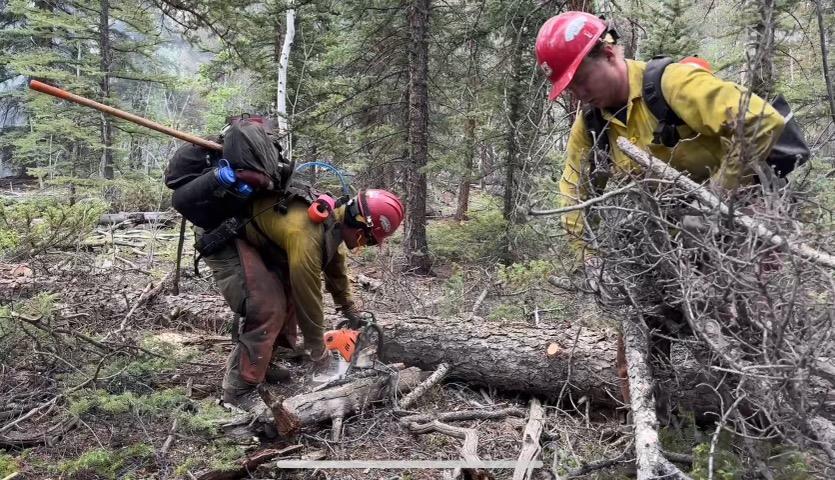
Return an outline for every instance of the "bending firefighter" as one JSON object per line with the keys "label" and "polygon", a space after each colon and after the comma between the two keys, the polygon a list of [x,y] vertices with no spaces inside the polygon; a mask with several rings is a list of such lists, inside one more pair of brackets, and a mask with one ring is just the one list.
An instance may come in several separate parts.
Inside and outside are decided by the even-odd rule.
{"label": "bending firefighter", "polygon": [[[290,373],[270,366],[275,346],[295,347],[297,325],[301,329],[305,349],[313,363],[314,378],[332,369],[331,356],[325,348],[323,334],[325,329],[321,277],[341,313],[349,319],[356,320],[359,314],[351,293],[346,263],[346,250],[368,245],[378,245],[395,231],[403,220],[403,206],[398,197],[384,190],[363,190],[352,198],[346,196],[338,199],[312,192],[309,186],[282,177],[270,165],[276,149],[267,128],[244,119],[232,125],[223,138],[223,157],[233,166],[241,166],[254,157],[259,168],[236,170],[228,182],[232,199],[250,195],[233,187],[243,179],[256,190],[242,204],[236,216],[215,227],[209,222],[196,229],[197,247],[210,267],[217,285],[238,319],[233,331],[234,347],[227,361],[223,385],[223,400],[246,410],[261,404],[254,388],[271,374],[270,380],[284,380]],[[183,159],[205,159],[204,166],[221,165],[220,154],[191,144],[180,147],[171,163],[187,164]],[[178,201],[174,175],[166,172],[168,185],[175,189],[174,202],[176,208]],[[214,240],[224,232],[233,232],[228,242]],[[214,177],[223,177],[222,169],[214,169]]]}
{"label": "bending firefighter", "polygon": [[[566,90],[582,103],[582,113],[577,115],[568,138],[565,167],[560,180],[560,190],[563,207],[570,207],[602,193],[609,178],[634,172],[639,168],[616,144],[617,137],[622,137],[699,182],[708,182],[710,188],[718,193],[749,185],[761,179],[778,184],[777,180],[808,158],[809,152],[797,125],[785,119],[791,111],[781,96],[771,104],[737,84],[715,77],[708,62],[692,56],[675,63],[670,58],[656,58],[648,62],[625,60],[622,48],[616,44],[618,34],[603,20],[585,12],[567,12],[548,19],[538,32],[535,50],[538,65],[552,83],[548,99],[553,100]],[[572,239],[572,245],[583,258],[589,286],[604,297],[608,296],[606,286],[598,283],[607,278],[602,273],[603,261],[592,247],[584,210],[577,209],[564,215],[563,222]],[[658,328],[679,317],[670,307],[658,315]],[[734,134],[739,131],[744,132],[747,149],[734,148]],[[625,360],[622,343],[618,352],[618,371],[625,381]],[[621,389],[625,400],[629,399],[628,384],[622,381]],[[659,353],[668,354],[668,345],[654,345]],[[739,119],[742,123],[741,128],[734,127]]]}
{"label": "bending firefighter", "polygon": [[[623,49],[616,45],[617,35],[603,20],[585,12],[567,12],[551,18],[541,28],[535,43],[537,63],[553,84],[548,99],[553,100],[566,89],[582,102],[584,113],[576,117],[568,139],[566,164],[560,182],[560,191],[564,206],[576,205],[603,189],[609,174],[636,171],[637,165],[618,148],[615,142],[618,137],[623,137],[699,182],[709,180],[711,188],[718,191],[730,190],[755,180],[757,162],[767,162],[778,176],[783,176],[809,155],[802,138],[787,151],[773,146],[785,147],[783,131],[786,121],[782,113],[758,96],[751,94],[744,112],[739,114],[746,90],[738,84],[722,80],[712,74],[709,64],[701,59],[690,57],[677,63],[661,58],[645,62],[624,59]],[[564,224],[575,239],[575,246],[583,249],[585,223],[582,210],[564,215]],[[742,117],[746,140],[752,149],[743,153],[731,147],[735,129],[732,122]]]}

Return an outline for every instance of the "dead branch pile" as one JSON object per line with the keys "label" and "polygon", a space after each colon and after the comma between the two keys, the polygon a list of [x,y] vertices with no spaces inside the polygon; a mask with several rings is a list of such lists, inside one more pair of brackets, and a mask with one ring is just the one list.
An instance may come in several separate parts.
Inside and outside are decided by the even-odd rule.
{"label": "dead branch pile", "polygon": [[[661,365],[656,365],[656,374],[669,360],[669,342],[677,337],[699,341],[692,354],[704,367],[709,383],[722,407],[712,414],[717,429],[711,444],[711,457],[721,429],[729,428],[738,433],[742,449],[757,458],[748,440],[779,438],[802,449],[812,447],[823,454],[822,461],[835,462],[830,390],[835,386],[833,325],[835,298],[831,239],[808,219],[817,218],[800,209],[803,199],[794,188],[775,188],[765,175],[763,184],[725,194],[699,186],[622,139],[618,145],[650,173],[632,177],[615,189],[617,193],[592,206],[588,214],[598,224],[595,247],[605,262],[598,277],[602,302],[613,314],[622,314],[631,382],[652,381],[651,373],[640,374],[647,365],[636,353],[646,342],[642,328],[649,326],[650,350]],[[645,417],[652,406],[652,392],[635,392],[646,385],[631,385],[637,436],[642,433],[651,440],[637,443],[639,479],[658,474],[681,476],[669,467],[652,441],[655,419]],[[652,452],[641,452],[638,447],[653,443]]]}

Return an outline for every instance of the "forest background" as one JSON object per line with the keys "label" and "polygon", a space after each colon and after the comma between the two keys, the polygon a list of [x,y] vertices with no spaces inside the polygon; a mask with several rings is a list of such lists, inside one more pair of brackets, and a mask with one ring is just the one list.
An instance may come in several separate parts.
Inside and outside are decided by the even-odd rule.
{"label": "forest background", "polygon": [[[818,227],[831,230],[835,196],[835,106],[831,76],[835,2],[795,0],[683,1],[394,1],[122,1],[0,0],[0,175],[4,196],[0,218],[0,250],[9,262],[54,262],[55,250],[77,249],[106,212],[166,211],[170,206],[170,191],[162,184],[162,173],[179,141],[88,109],[27,90],[26,81],[32,77],[190,133],[208,135],[219,133],[228,116],[246,113],[276,116],[280,84],[286,94],[287,155],[297,162],[326,161],[346,171],[354,188],[387,188],[401,195],[407,204],[407,226],[386,248],[384,256],[365,250],[360,261],[384,263],[391,278],[432,273],[437,280],[423,287],[436,313],[451,314],[486,311],[490,321],[559,318],[571,309],[542,286],[551,275],[576,268],[556,217],[531,220],[528,209],[555,205],[567,134],[578,105],[569,96],[547,102],[548,85],[536,67],[532,51],[537,29],[547,18],[564,10],[587,10],[615,21],[628,57],[645,60],[662,53],[677,58],[696,54],[712,62],[719,77],[743,83],[767,98],[781,92],[788,99],[812,149],[813,159],[795,174],[824,213]],[[45,295],[5,302],[0,313],[0,345],[19,345],[9,311],[54,311],[61,298]],[[152,252],[148,269],[162,278],[177,253],[172,241]],[[294,34],[288,62],[281,63],[290,18]],[[0,350],[2,364],[13,364],[14,347]]]}

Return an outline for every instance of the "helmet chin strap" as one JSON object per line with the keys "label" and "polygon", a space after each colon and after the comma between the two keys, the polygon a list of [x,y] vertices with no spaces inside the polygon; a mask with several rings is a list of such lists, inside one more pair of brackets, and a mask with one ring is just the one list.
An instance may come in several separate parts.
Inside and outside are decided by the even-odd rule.
{"label": "helmet chin strap", "polygon": [[[363,190],[356,195],[355,199],[349,199],[345,204],[347,208],[347,213],[345,217],[345,221],[346,225],[352,228],[360,228],[371,229],[373,226],[373,220],[370,214],[370,210],[367,203],[366,192]],[[361,217],[364,223],[357,220],[357,217]],[[367,214],[363,214],[363,212],[367,212]]]}
{"label": "helmet chin strap", "polygon": [[358,194],[360,205],[361,213],[365,211],[364,221],[365,219],[365,226],[370,229],[374,226],[373,221],[369,207],[368,207],[366,191],[362,189]]}

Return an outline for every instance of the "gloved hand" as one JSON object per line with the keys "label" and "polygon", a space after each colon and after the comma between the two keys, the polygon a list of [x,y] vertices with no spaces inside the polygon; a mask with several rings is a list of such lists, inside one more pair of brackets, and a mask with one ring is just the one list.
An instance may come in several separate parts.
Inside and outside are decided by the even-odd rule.
{"label": "gloved hand", "polygon": [[364,317],[362,312],[360,312],[354,303],[350,303],[350,304],[342,306],[340,310],[341,314],[347,319],[348,319],[352,328],[358,328],[360,324]]}

